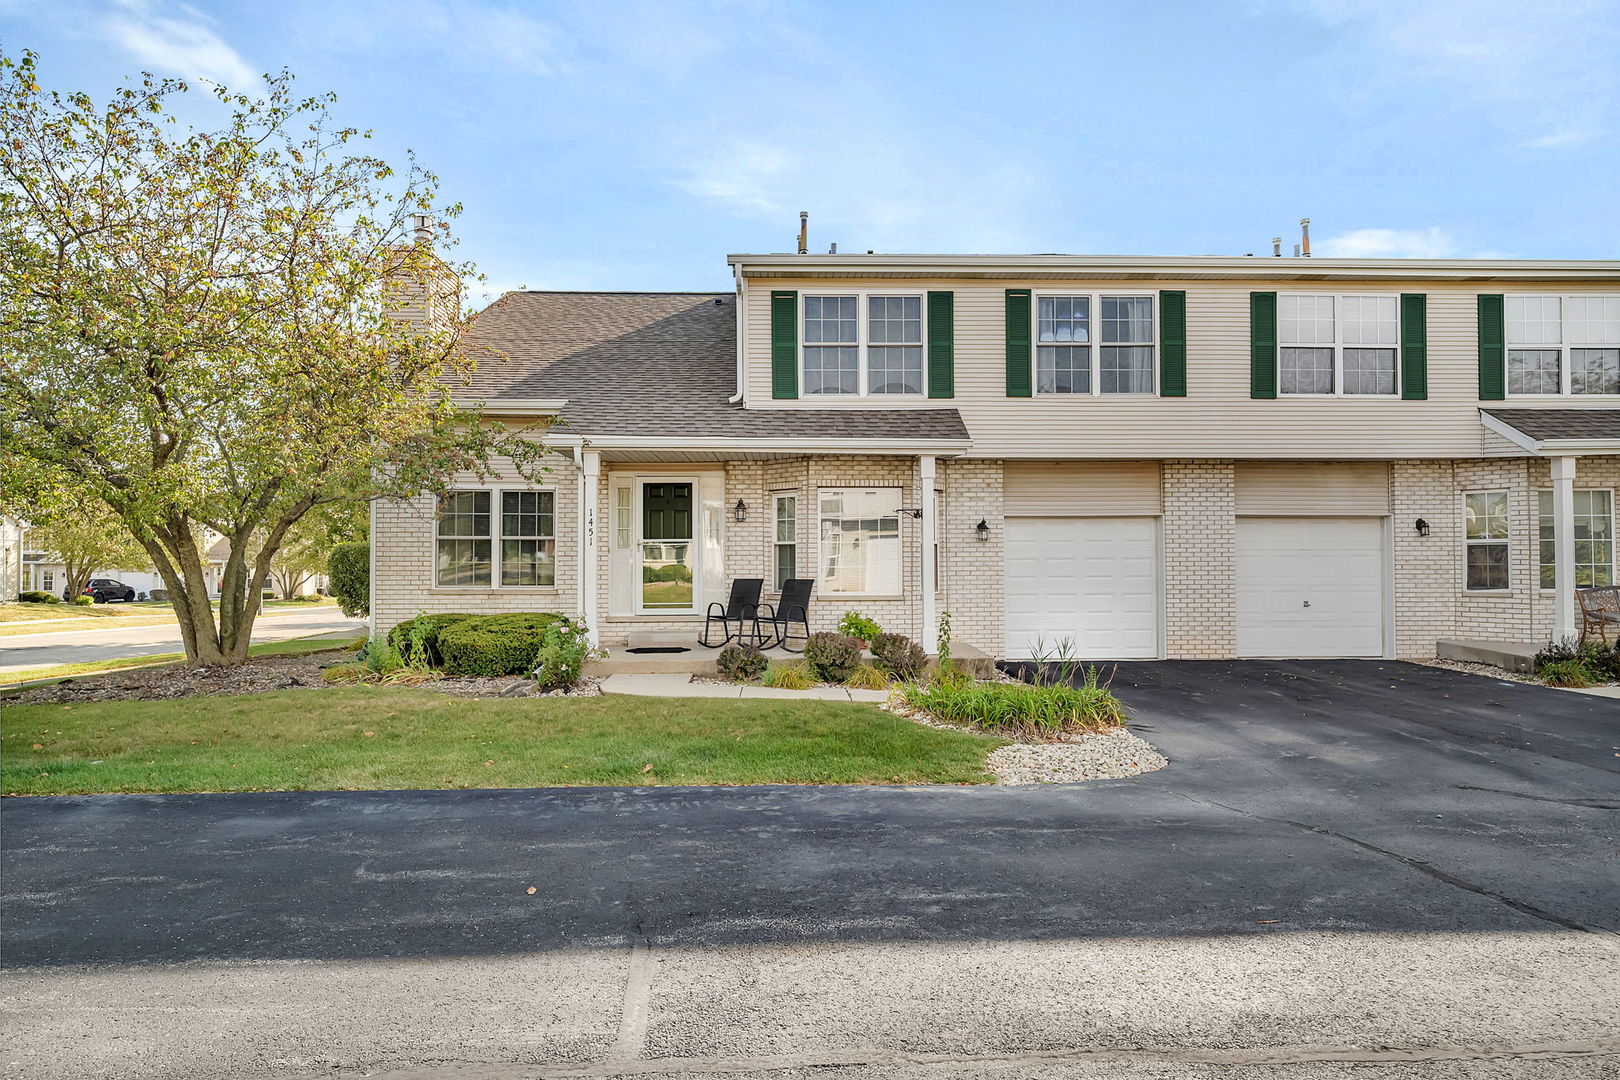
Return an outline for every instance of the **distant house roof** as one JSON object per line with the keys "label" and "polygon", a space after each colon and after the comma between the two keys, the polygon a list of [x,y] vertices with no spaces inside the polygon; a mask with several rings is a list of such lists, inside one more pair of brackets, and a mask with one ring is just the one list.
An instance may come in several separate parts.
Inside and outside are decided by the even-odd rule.
{"label": "distant house roof", "polygon": [[729,293],[513,292],[503,296],[475,318],[467,339],[478,354],[478,368],[458,397],[481,401],[497,413],[501,399],[566,399],[561,430],[591,436],[762,438],[884,438],[966,440],[968,433],[956,409],[747,409],[727,401],[736,391],[736,297]]}
{"label": "distant house roof", "polygon": [[1537,444],[1588,441],[1620,441],[1620,409],[1495,409],[1481,410],[1484,415],[1511,429],[1523,438],[1513,440]]}

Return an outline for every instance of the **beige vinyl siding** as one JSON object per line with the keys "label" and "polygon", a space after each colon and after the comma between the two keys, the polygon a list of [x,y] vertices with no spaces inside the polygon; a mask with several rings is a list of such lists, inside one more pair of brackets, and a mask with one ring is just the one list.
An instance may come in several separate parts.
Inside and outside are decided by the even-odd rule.
{"label": "beige vinyl siding", "polygon": [[1012,463],[1004,468],[1004,511],[1007,516],[1127,516],[1158,515],[1161,510],[1161,488],[1158,462]]}
{"label": "beige vinyl siding", "polygon": [[1388,468],[1385,462],[1327,463],[1299,462],[1239,462],[1236,468],[1236,512],[1241,515],[1291,516],[1304,515],[1344,516],[1383,515],[1389,513]]}
{"label": "beige vinyl siding", "polygon": [[[1069,283],[1078,291],[1141,294],[1176,288],[1187,294],[1187,397],[1056,395],[1005,397],[1004,320],[1006,288],[1060,291],[1064,283],[1026,279],[813,279],[751,276],[745,286],[747,393],[750,408],[957,408],[974,438],[969,457],[996,458],[1286,458],[1360,459],[1480,457],[1481,451],[1477,370],[1477,294],[1620,292],[1616,283],[1367,281],[1089,280]],[[769,292],[774,288],[826,294],[848,291],[951,289],[955,292],[956,398],[948,399],[816,396],[773,402],[769,385]],[[1428,295],[1428,401],[1386,397],[1300,397],[1252,401],[1249,396],[1249,292],[1391,295],[1412,291]],[[1612,399],[1577,400],[1550,398],[1544,404],[1557,407],[1614,406]]]}

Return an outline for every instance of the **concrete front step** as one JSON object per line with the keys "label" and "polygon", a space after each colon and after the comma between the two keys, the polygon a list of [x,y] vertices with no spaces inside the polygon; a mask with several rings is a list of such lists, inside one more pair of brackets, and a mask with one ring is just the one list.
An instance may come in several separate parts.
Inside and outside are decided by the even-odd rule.
{"label": "concrete front step", "polygon": [[1482,639],[1448,639],[1437,642],[1437,658],[1493,665],[1512,672],[1529,673],[1534,670],[1534,656],[1538,650],[1537,646],[1520,642]]}

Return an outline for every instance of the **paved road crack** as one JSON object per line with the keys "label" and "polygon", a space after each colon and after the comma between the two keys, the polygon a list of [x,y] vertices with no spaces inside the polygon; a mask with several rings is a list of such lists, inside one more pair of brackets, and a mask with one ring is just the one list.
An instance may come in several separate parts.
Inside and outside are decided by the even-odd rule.
{"label": "paved road crack", "polygon": [[1611,938],[1617,937],[1614,931],[1601,927],[1592,927],[1498,892],[1440,869],[1427,862],[1325,827],[1291,819],[1268,816],[1204,797],[1174,792],[1182,798],[1212,806],[1255,820],[1284,825],[1304,831],[1338,840],[1391,860],[1441,882],[1497,902],[1529,916],[1566,929]]}
{"label": "paved road crack", "polygon": [[1472,785],[1457,784],[1453,785],[1456,790],[1473,791],[1497,794],[1521,799],[1544,802],[1583,808],[1611,810],[1620,810],[1620,804],[1601,801],[1597,799],[1567,799],[1542,796],[1529,793]]}

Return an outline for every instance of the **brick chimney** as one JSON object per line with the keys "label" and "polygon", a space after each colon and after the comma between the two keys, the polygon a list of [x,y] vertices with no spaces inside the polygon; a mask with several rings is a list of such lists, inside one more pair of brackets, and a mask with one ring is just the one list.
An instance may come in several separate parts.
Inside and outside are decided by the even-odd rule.
{"label": "brick chimney", "polygon": [[462,297],[462,284],[458,274],[433,251],[434,220],[427,214],[413,214],[414,242],[397,245],[393,250],[396,260],[391,269],[385,299],[389,316],[409,325],[431,331],[448,327],[459,314]]}

